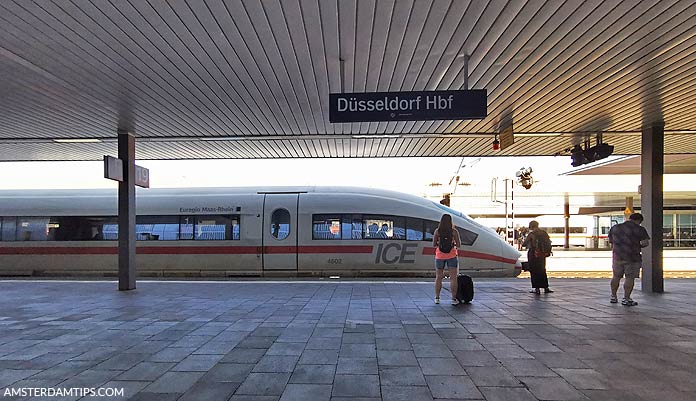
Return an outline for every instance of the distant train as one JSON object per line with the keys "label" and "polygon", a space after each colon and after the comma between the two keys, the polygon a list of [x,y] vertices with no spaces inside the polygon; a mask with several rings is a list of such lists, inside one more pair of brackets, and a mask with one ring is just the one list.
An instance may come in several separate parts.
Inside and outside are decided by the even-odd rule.
{"label": "distant train", "polygon": [[[459,250],[461,271],[474,276],[511,277],[519,275],[521,268],[519,252],[499,238],[494,231],[477,223],[462,213],[420,197],[385,190],[339,187],[296,187],[262,188],[237,188],[139,189],[137,195],[137,269],[140,276],[210,277],[257,276],[413,276],[432,275],[434,270],[432,236],[443,213],[450,213],[462,239],[462,246]],[[52,276],[79,275],[114,276],[117,271],[117,199],[115,190],[0,190],[0,275]]]}

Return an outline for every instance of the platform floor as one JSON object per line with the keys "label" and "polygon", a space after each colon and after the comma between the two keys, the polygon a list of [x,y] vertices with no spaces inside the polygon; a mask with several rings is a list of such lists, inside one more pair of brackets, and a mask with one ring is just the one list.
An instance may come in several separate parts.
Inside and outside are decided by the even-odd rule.
{"label": "platform floor", "polygon": [[[609,304],[607,280],[553,280],[554,294],[537,296],[527,293],[528,282],[520,279],[477,280],[474,304],[461,306],[434,305],[432,284],[413,282],[140,282],[136,291],[118,293],[114,282],[64,282],[0,281],[0,401],[25,398],[4,395],[7,388],[123,387],[125,396],[111,399],[150,400],[249,400],[268,401],[484,399],[489,400],[696,400],[696,280],[668,280],[666,294],[652,295],[635,292],[636,308]],[[74,400],[79,396],[33,399]]]}

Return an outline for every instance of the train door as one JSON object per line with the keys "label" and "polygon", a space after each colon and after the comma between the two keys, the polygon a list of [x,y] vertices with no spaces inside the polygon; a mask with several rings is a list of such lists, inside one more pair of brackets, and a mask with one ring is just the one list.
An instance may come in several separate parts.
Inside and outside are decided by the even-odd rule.
{"label": "train door", "polygon": [[299,194],[273,194],[267,193],[264,198],[262,242],[263,256],[263,271],[297,271],[298,217],[298,200]]}

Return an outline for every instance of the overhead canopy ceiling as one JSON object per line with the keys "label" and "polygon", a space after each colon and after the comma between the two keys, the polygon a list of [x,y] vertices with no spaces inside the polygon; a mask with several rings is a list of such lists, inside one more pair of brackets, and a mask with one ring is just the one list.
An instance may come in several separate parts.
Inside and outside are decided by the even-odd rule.
{"label": "overhead canopy ceiling", "polygon": [[[640,154],[640,132],[642,125],[664,121],[666,154],[696,153],[696,4],[691,0],[490,1],[438,0],[167,0],[131,1],[127,0],[25,1],[0,1],[0,160],[89,160],[115,153],[117,128],[131,129],[138,136],[137,155],[139,159],[513,155],[554,155],[600,131],[618,154]],[[464,56],[468,55],[468,88],[488,90],[488,116],[484,120],[330,124],[328,116],[328,93],[461,89],[467,75]],[[515,144],[495,154],[491,149],[492,135],[513,124]],[[55,142],[90,139],[90,143]]]}

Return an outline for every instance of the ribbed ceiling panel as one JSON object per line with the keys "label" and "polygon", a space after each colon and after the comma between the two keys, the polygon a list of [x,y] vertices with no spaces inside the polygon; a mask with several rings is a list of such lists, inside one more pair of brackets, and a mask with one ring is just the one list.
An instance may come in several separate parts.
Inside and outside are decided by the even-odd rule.
{"label": "ribbed ceiling panel", "polygon": [[[696,132],[696,4],[691,0],[484,1],[434,0],[214,0],[198,1],[172,0],[126,1],[118,0],[42,1],[0,1],[0,160],[93,160],[113,151],[113,143],[54,143],[55,138],[114,138],[117,128],[130,129],[138,138],[139,159],[438,156],[491,155],[492,135],[511,123],[519,134],[513,146],[496,155],[552,155],[584,140],[589,132],[604,132],[604,140],[616,146],[616,153],[635,154],[641,150],[639,132],[643,125],[663,121],[667,130],[666,153],[690,153],[696,146],[696,136],[679,132]],[[468,121],[388,122],[330,124],[328,116],[329,93],[462,89],[468,77],[468,88],[488,90],[488,118]],[[217,137],[224,141],[202,140]]]}

